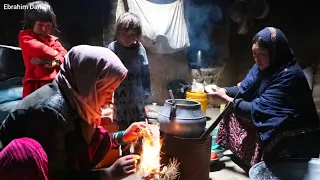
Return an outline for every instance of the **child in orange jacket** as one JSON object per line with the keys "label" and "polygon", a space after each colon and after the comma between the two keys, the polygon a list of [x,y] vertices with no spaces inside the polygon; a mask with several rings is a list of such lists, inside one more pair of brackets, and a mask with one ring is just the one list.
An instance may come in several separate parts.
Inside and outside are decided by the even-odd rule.
{"label": "child in orange jacket", "polygon": [[42,1],[33,1],[35,2],[30,2],[26,5],[33,8],[26,8],[24,12],[24,30],[21,30],[19,36],[19,44],[21,48],[25,66],[26,68],[25,75],[23,81],[23,98],[30,94],[42,86],[53,81],[60,69],[60,65],[64,61],[64,56],[68,51],[62,46],[57,37],[51,35],[52,31],[56,28],[56,16],[48,2]]}

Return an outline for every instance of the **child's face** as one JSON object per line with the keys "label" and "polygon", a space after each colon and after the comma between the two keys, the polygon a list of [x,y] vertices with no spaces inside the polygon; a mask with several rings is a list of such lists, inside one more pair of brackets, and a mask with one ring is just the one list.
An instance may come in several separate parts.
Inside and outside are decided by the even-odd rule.
{"label": "child's face", "polygon": [[129,47],[137,43],[138,41],[138,37],[135,31],[134,31],[130,29],[127,31],[123,30],[119,32],[117,39],[123,46],[128,47]]}
{"label": "child's face", "polygon": [[34,26],[33,31],[38,34],[43,36],[47,36],[51,34],[53,26],[53,23],[51,22],[36,21],[35,25]]}

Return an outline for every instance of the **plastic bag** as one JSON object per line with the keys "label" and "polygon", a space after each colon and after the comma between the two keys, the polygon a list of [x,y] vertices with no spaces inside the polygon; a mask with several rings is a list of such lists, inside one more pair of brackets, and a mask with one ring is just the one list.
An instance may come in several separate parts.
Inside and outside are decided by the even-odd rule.
{"label": "plastic bag", "polygon": [[199,83],[195,81],[197,80],[193,79],[192,87],[191,88],[191,92],[198,93],[204,93],[204,85],[200,83]]}

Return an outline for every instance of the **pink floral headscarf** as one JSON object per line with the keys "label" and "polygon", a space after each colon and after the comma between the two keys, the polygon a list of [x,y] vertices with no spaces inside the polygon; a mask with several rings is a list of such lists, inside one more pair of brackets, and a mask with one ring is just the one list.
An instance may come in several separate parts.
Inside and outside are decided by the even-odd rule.
{"label": "pink floral headscarf", "polygon": [[126,76],[127,70],[118,57],[109,49],[102,47],[83,45],[73,47],[66,55],[64,63],[62,64],[61,69],[56,79],[62,91],[69,95],[67,97],[79,114],[82,119],[95,128],[100,125],[101,119],[101,108],[105,105],[112,102],[113,94],[115,90]]}

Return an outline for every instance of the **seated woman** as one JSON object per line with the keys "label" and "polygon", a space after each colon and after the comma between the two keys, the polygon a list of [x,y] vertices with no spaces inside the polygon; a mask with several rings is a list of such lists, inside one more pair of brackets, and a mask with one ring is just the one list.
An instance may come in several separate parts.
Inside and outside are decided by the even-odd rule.
{"label": "seated woman", "polygon": [[0,176],[2,180],[26,179],[35,180],[92,179],[122,179],[134,173],[136,168],[136,163],[139,156],[135,155],[130,155],[119,158],[111,167],[94,171],[92,170],[102,159],[107,153],[111,147],[133,140],[143,135],[141,129],[146,128],[146,124],[142,122],[133,124],[124,131],[110,134],[105,130],[99,127],[101,115],[101,108],[112,101],[112,96],[115,90],[127,74],[127,70],[118,57],[107,48],[84,45],[73,47],[66,56],[59,74],[53,82],[42,87],[25,98],[12,111],[0,126]]}
{"label": "seated woman", "polygon": [[252,51],[255,63],[243,81],[234,87],[220,88],[214,85],[210,85],[206,87],[209,96],[226,104],[230,102],[233,107],[231,115],[222,119],[216,141],[219,144],[232,151],[244,164],[249,166],[263,160],[276,160],[288,157],[297,157],[304,158],[319,157],[319,151],[318,145],[319,137],[319,121],[308,83],[304,74],[294,57],[293,53],[289,46],[286,38],[282,31],[272,27],[261,30],[253,39]]}

